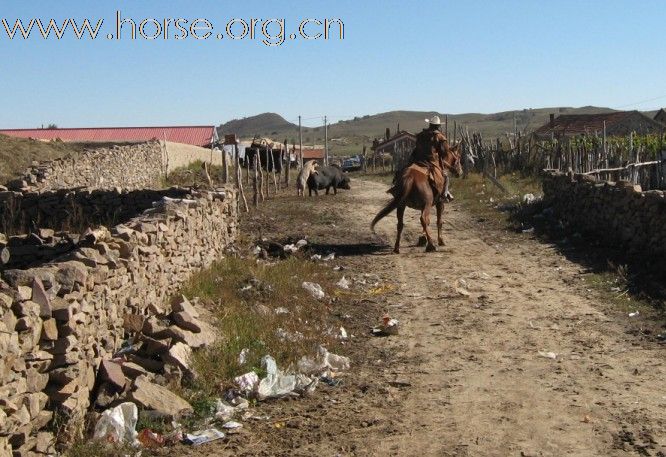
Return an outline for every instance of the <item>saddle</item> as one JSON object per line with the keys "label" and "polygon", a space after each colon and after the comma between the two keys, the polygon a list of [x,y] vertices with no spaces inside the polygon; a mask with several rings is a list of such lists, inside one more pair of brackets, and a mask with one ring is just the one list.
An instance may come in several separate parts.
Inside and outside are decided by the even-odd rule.
{"label": "saddle", "polygon": [[[409,171],[412,170],[420,173],[427,177],[433,191],[436,201],[444,195],[446,184],[448,177],[441,168],[430,163],[414,163],[403,169],[401,175],[402,176]],[[394,196],[395,196],[396,186],[395,184],[386,192]]]}

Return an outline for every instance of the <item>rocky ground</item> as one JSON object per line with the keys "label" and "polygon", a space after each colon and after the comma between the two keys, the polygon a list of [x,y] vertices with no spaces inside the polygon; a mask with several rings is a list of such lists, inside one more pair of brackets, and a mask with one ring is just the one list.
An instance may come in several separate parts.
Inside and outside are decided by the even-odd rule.
{"label": "rocky ground", "polygon": [[[452,455],[580,456],[665,455],[666,441],[663,346],[656,337],[661,327],[655,312],[644,310],[634,318],[591,285],[590,271],[564,257],[554,246],[542,243],[529,234],[517,234],[482,226],[459,202],[447,207],[445,229],[447,246],[430,255],[414,245],[419,233],[417,212],[409,211],[402,255],[393,255],[385,242],[393,242],[395,220],[392,215],[377,227],[384,240],[372,236],[367,223],[386,200],[383,184],[356,180],[350,193],[299,200],[292,196],[270,204],[270,214],[254,214],[253,235],[309,235],[317,250],[338,252],[336,264],[344,267],[348,277],[362,281],[366,273],[386,284],[372,298],[356,301],[336,310],[347,322],[347,331],[353,336],[345,352],[352,360],[352,369],[337,387],[323,386],[308,398],[267,402],[256,408],[256,418],[226,440],[198,447],[178,447],[178,453],[186,456],[241,455]],[[371,336],[369,330],[386,312],[401,322],[400,335],[381,338]]]}

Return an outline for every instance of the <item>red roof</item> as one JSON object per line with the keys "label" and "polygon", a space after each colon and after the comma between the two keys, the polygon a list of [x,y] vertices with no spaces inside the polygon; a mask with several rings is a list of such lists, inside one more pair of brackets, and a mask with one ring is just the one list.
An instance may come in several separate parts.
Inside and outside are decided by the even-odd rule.
{"label": "red roof", "polygon": [[311,159],[324,159],[325,155],[325,150],[323,149],[303,149],[303,158],[304,160]]}
{"label": "red roof", "polygon": [[16,129],[0,130],[0,134],[16,137],[51,141],[57,139],[67,142],[122,142],[147,141],[155,139],[204,147],[210,146],[212,140],[215,134],[215,126],[176,126],[174,127],[151,127],[85,128],[41,129]]}

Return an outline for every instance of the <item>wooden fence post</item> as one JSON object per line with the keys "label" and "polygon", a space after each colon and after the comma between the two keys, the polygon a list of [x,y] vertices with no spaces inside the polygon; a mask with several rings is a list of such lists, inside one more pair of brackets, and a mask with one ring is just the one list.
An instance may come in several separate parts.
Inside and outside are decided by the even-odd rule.
{"label": "wooden fence post", "polygon": [[235,157],[235,168],[236,182],[239,194],[238,201],[239,199],[239,207],[241,199],[242,199],[244,206],[245,212],[249,212],[249,209],[246,197],[244,191],[242,181],[242,172],[240,164],[239,149],[237,144],[234,145]]}
{"label": "wooden fence post", "polygon": [[[259,200],[259,178],[258,165],[259,159],[258,154],[255,154],[254,161],[254,169],[253,192],[253,205],[258,208]],[[248,173],[249,175],[249,168]]]}

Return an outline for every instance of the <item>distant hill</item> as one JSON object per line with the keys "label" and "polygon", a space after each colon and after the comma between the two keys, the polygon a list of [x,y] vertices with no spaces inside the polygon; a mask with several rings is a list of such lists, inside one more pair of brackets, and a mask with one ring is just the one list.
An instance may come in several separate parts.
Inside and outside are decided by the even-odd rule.
{"label": "distant hill", "polygon": [[[332,155],[347,155],[361,152],[364,144],[370,148],[373,138],[383,138],[388,127],[393,135],[398,128],[416,133],[425,127],[425,119],[437,114],[443,119],[446,113],[437,113],[433,111],[393,111],[371,115],[358,116],[352,119],[339,121],[329,125],[329,144]],[[592,114],[615,111],[610,108],[588,106],[579,108],[561,107],[515,110],[489,114],[471,113],[448,115],[449,131],[452,137],[454,123],[468,128],[470,132],[479,132],[487,139],[493,139],[514,131],[514,116],[517,129],[522,132],[529,132],[548,122],[550,114]],[[220,134],[235,133],[244,139],[250,139],[255,135],[272,138],[281,142],[287,139],[290,143],[298,141],[298,126],[287,121],[276,113],[265,113],[259,115],[228,122],[219,127]],[[306,145],[315,143],[322,144],[324,140],[324,126],[303,128],[303,140]]]}
{"label": "distant hill", "polygon": [[244,139],[252,138],[256,135],[264,137],[272,137],[277,140],[283,132],[288,131],[298,130],[298,126],[287,121],[281,116],[275,113],[264,113],[258,115],[240,119],[235,119],[223,124],[218,127],[218,134],[221,135],[234,133]]}

